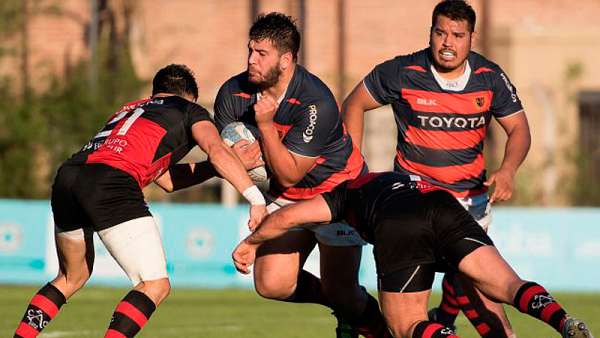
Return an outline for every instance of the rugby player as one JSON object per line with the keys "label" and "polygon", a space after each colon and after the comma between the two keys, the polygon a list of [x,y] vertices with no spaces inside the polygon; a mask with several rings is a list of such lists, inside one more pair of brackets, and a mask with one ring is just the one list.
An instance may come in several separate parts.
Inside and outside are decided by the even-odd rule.
{"label": "rugby player", "polygon": [[[345,132],[335,99],[328,87],[317,77],[296,62],[301,38],[292,18],[276,12],[259,16],[249,30],[247,70],[223,83],[214,104],[215,121],[219,130],[235,121],[241,121],[254,128],[262,148],[262,155],[271,174],[270,187],[267,196],[270,212],[286,204],[311,198],[323,192],[329,191],[342,182],[358,177],[366,168],[360,151]],[[376,300],[359,286],[358,277],[362,240],[347,224],[339,223],[329,227],[310,226],[310,230],[296,229],[262,246],[257,258],[254,279],[256,291],[265,298],[298,303],[317,303],[332,308],[340,321],[336,330],[338,337],[356,337],[358,333],[371,337],[381,337],[388,334]],[[249,170],[260,163],[260,149],[247,147],[247,142],[241,141],[232,147]],[[302,268],[315,243],[319,243],[321,280]]]}
{"label": "rugby player", "polygon": [[[399,56],[376,66],[355,88],[343,104],[344,121],[356,144],[361,145],[364,112],[391,103],[398,129],[395,168],[397,172],[420,175],[427,181],[450,191],[486,231],[491,221],[491,203],[507,200],[512,196],[516,171],[525,158],[530,146],[530,134],[527,119],[515,88],[499,66],[471,50],[475,27],[476,15],[471,6],[460,0],[440,1],[433,11],[429,47],[406,56]],[[453,325],[460,307],[482,337],[515,337],[501,306],[484,297],[480,300],[472,285],[460,283],[451,273],[444,278],[442,304],[430,314],[447,325]],[[507,135],[505,153],[500,167],[486,178],[483,150],[485,136],[492,117],[502,126]],[[487,189],[494,185],[494,191],[488,199]],[[462,297],[463,290],[468,297]]]}
{"label": "rugby player", "polygon": [[[202,182],[217,173],[234,185],[250,202],[250,227],[260,221],[266,213],[266,204],[263,196],[247,175],[246,170],[229,148],[222,141],[206,109],[194,103],[198,96],[198,88],[192,72],[186,66],[172,64],[158,71],[153,80],[152,97],[126,104],[112,116],[98,134],[59,168],[53,185],[51,201],[55,225],[55,238],[60,269],[56,278],[40,289],[32,299],[15,333],[14,338],[34,338],[57,315],[62,305],[85,284],[91,275],[94,261],[93,232],[97,232],[108,251],[128,276],[134,287],[117,306],[104,338],[134,337],[146,323],[156,308],[167,296],[170,290],[164,252],[157,226],[144,200],[142,189],[153,181],[169,192]],[[175,164],[196,144],[206,152],[210,161],[198,164]]]}
{"label": "rugby player", "polygon": [[270,215],[261,223],[256,231],[243,240],[233,252],[233,261],[239,272],[248,273],[258,248],[265,242],[283,234],[297,225],[310,222],[334,222],[344,219],[359,232],[364,239],[374,245],[373,249],[377,273],[379,294],[383,312],[394,337],[423,338],[459,337],[450,328],[428,319],[426,308],[435,272],[441,268],[459,271],[472,281],[474,285],[492,299],[512,305],[522,312],[539,319],[556,329],[564,337],[591,338],[591,334],[584,323],[570,316],[541,285],[522,280],[503,259],[484,230],[450,193],[423,180],[419,176],[389,172],[367,174],[354,181],[342,184],[332,191],[309,200],[287,206]]}

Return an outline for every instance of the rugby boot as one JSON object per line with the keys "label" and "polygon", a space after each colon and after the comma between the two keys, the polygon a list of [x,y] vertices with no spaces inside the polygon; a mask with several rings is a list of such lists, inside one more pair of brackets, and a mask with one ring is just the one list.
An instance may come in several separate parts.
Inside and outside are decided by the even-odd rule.
{"label": "rugby boot", "polygon": [[562,332],[562,338],[593,338],[593,336],[585,323],[575,318],[570,317],[565,320]]}

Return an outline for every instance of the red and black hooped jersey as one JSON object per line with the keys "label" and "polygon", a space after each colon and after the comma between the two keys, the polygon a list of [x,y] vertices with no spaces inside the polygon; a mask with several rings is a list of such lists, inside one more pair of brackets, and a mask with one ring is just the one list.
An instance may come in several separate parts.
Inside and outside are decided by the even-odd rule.
{"label": "red and black hooped jersey", "polygon": [[200,121],[207,120],[211,121],[210,115],[203,107],[177,96],[169,96],[132,102],[125,105],[109,119],[105,126],[78,152],[73,155],[65,164],[102,163],[121,170],[133,176],[141,188],[146,186],[159,176],[170,166],[182,159],[196,144],[191,131],[192,125]]}
{"label": "red and black hooped jersey", "polygon": [[[363,169],[364,161],[359,149],[354,146],[350,136],[345,131],[336,101],[328,87],[318,78],[299,65],[297,65],[293,76],[274,116],[274,122],[283,143],[290,152],[303,156],[317,158],[315,165],[295,186],[286,189],[278,185],[275,180],[271,180],[271,194],[292,200],[309,199],[322,192],[329,191],[342,182],[358,177]],[[258,89],[247,80],[247,71],[228,80],[220,89],[214,104],[216,126],[220,131],[228,124],[235,121],[240,121],[256,127],[253,107],[257,100]]]}
{"label": "red and black hooped jersey", "polygon": [[501,118],[520,112],[523,108],[514,87],[500,67],[475,52],[470,52],[467,60],[471,70],[466,86],[461,90],[454,91],[443,89],[436,80],[432,71],[432,63],[429,49],[425,49],[410,55],[396,57],[377,66],[365,78],[363,82],[367,90],[378,103],[392,105],[398,129],[397,152],[394,169],[402,172],[420,175],[432,183],[448,189],[456,196],[463,197],[471,194],[484,192],[485,170],[483,151],[485,134],[492,117]]}

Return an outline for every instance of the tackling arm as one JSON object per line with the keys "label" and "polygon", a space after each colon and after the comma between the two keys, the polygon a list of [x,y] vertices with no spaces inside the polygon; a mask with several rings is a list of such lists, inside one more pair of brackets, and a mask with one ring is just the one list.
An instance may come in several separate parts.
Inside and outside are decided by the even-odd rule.
{"label": "tackling arm", "polygon": [[209,161],[204,161],[196,163],[187,163],[177,164],[171,167],[165,173],[155,180],[155,183],[161,187],[165,191],[169,193],[183,189],[203,182],[213,177],[218,176],[217,172]]}
{"label": "tackling arm", "polygon": [[267,216],[255,231],[239,243],[232,255],[235,267],[240,272],[246,274],[250,272],[250,267],[254,262],[256,255],[256,251],[260,245],[266,241],[280,236],[295,226],[306,223],[320,223],[329,222],[332,218],[331,212],[324,198],[320,194],[313,199],[303,201],[286,206]]}

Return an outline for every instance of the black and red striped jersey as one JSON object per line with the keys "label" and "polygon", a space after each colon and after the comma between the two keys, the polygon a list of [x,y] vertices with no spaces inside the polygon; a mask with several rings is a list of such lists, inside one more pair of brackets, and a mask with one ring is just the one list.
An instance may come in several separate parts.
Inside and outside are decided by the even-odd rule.
{"label": "black and red striped jersey", "polygon": [[391,104],[394,113],[398,131],[395,170],[406,173],[416,174],[433,183],[447,189],[456,196],[461,197],[485,191],[485,164],[483,156],[484,139],[491,118],[503,118],[519,112],[523,109],[515,88],[499,66],[473,51],[467,57],[469,74],[464,87],[457,90],[442,87],[436,79],[429,48],[410,55],[400,56],[376,66],[365,78],[363,82],[368,91],[376,101],[382,104]]}
{"label": "black and red striped jersey", "polygon": [[177,96],[169,96],[140,100],[126,104],[121,109],[111,116],[103,128],[78,152],[65,162],[65,164],[75,164],[102,163],[121,170],[133,176],[142,189],[162,174],[167,168],[181,160],[196,144],[191,131],[191,126],[200,121],[211,120],[209,113],[203,107]]}
{"label": "black and red striped jersey", "polygon": [[[283,143],[290,152],[303,156],[317,158],[315,165],[308,172],[295,186],[288,188],[281,187],[275,180],[271,180],[271,195],[292,200],[309,199],[325,191],[329,191],[342,182],[358,177],[363,169],[364,161],[359,149],[354,145],[350,136],[345,131],[336,101],[328,87],[317,77],[298,64],[293,76],[274,116],[274,122]],[[238,120],[256,127],[253,107],[257,100],[258,88],[247,81],[247,71],[230,79],[222,85],[216,98],[214,106],[216,127],[221,130],[228,124]]]}

